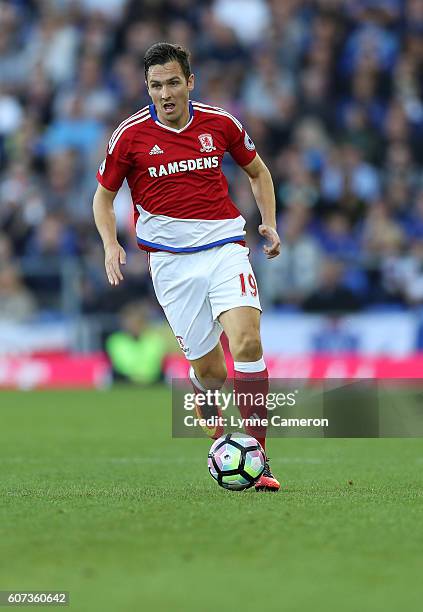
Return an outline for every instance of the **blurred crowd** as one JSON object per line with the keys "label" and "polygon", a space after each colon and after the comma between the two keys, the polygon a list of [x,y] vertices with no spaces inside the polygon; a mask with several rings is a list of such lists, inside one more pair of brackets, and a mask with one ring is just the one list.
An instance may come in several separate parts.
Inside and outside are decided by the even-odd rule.
{"label": "blurred crowd", "polygon": [[95,174],[115,125],[149,102],[144,83],[143,54],[152,43],[164,40],[184,45],[191,50],[196,83],[193,99],[226,108],[243,122],[272,173],[277,197],[278,224],[283,243],[282,257],[265,261],[257,231],[260,218],[245,174],[228,159],[224,162],[233,198],[247,220],[247,238],[265,307],[322,312],[354,311],[378,307],[410,308],[423,303],[423,1],[415,0],[0,0],[0,315],[21,318],[61,308],[56,299],[63,278],[63,263],[77,258],[81,268],[72,289],[78,296],[78,309],[83,313],[116,312],[128,301],[144,297],[154,302],[145,256],[137,250],[133,234],[131,202],[127,187],[122,188],[115,203],[120,239],[129,253],[123,287],[109,290],[104,272],[102,246],[93,224],[91,204],[96,185]]}

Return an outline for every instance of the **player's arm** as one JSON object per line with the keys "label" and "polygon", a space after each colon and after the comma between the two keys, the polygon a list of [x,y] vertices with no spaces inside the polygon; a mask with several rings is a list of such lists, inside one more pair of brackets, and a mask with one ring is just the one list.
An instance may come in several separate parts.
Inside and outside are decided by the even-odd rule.
{"label": "player's arm", "polygon": [[110,284],[116,286],[124,279],[119,265],[126,264],[126,255],[125,251],[118,241],[117,236],[116,220],[113,205],[117,192],[108,190],[99,183],[93,201],[93,209],[95,224],[102,239],[105,253],[105,267],[107,276]]}
{"label": "player's arm", "polygon": [[273,183],[270,172],[258,154],[257,153],[253,160],[247,165],[243,167],[249,178],[253,194],[262,217],[262,223],[257,230],[270,244],[263,247],[264,252],[269,259],[280,255],[281,242],[276,227],[276,207],[274,189]]}

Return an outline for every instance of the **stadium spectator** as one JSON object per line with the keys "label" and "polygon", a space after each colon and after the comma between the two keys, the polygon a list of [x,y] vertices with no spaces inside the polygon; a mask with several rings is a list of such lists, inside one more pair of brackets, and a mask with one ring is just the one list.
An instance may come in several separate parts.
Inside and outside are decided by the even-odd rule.
{"label": "stadium spectator", "polygon": [[46,155],[55,154],[64,150],[71,148],[88,158],[92,151],[97,149],[103,133],[103,128],[101,122],[96,118],[84,113],[84,106],[86,102],[82,93],[74,91],[67,99],[48,128],[42,140],[42,145]]}
{"label": "stadium spectator", "polygon": [[66,10],[54,9],[45,4],[39,19],[34,21],[30,30],[26,46],[26,65],[30,72],[36,66],[41,65],[47,76],[57,86],[64,85],[76,71],[78,43],[79,36],[76,25]]}
{"label": "stadium spectator", "polygon": [[121,326],[121,331],[116,331],[109,336],[106,341],[106,349],[112,363],[115,377],[136,383],[151,384],[159,381],[162,374],[162,365],[163,359],[169,347],[162,330],[156,326],[152,325],[149,319],[148,304],[140,302],[129,302],[119,314]]}
{"label": "stadium spectator", "polygon": [[320,275],[320,285],[303,303],[304,311],[312,313],[323,313],[338,314],[357,311],[360,307],[360,303],[358,298],[346,285],[344,279],[344,265],[339,260],[327,258],[323,262]]}
{"label": "stadium spectator", "polygon": [[399,273],[399,287],[401,296],[408,305],[419,305],[423,304],[423,239],[419,238],[412,242],[409,254],[400,259],[398,263]]}
{"label": "stadium spectator", "polygon": [[25,287],[22,281],[20,272],[17,266],[11,263],[6,263],[2,262],[0,266],[0,320],[19,322],[29,319],[36,311],[36,303],[30,292]]}
{"label": "stadium spectator", "polygon": [[1,5],[0,20],[0,87],[7,86],[11,93],[17,93],[20,87],[24,87],[29,71],[28,57],[25,49],[22,49],[21,42],[21,31],[17,6],[12,3],[3,2]]}
{"label": "stadium spectator", "polygon": [[66,114],[66,109],[71,105],[75,92],[79,93],[81,99],[82,107],[81,112],[83,116],[101,121],[106,121],[113,116],[113,112],[116,106],[117,100],[110,87],[105,84],[102,71],[102,64],[99,56],[92,54],[86,54],[80,60],[79,69],[76,81],[71,83],[68,88],[63,88],[63,93],[58,95],[56,100],[55,109],[56,113],[60,116]]}
{"label": "stadium spectator", "polygon": [[242,0],[215,0],[213,7],[213,11],[216,18],[226,25],[232,28],[241,42],[248,44],[259,42],[265,35],[266,30],[270,23],[271,16],[268,4],[263,0],[251,0],[247,3]]}
{"label": "stadium spectator", "polygon": [[13,254],[13,244],[10,238],[4,233],[0,233],[0,263],[5,264],[11,262]]}
{"label": "stadium spectator", "polygon": [[[266,273],[262,273],[260,286],[261,298],[266,305],[286,305],[301,306],[310,293],[316,289],[318,280],[322,256],[322,252],[318,244],[311,236],[307,235],[306,229],[310,218],[309,210],[300,205],[290,207],[280,220],[280,226],[282,230],[281,236],[284,246],[284,256],[266,262]],[[264,265],[257,268],[259,273],[264,269]]]}
{"label": "stadium spectator", "polygon": [[65,223],[63,217],[59,214],[49,214],[44,218],[43,222],[38,225],[36,230],[28,242],[25,254],[29,257],[35,257],[55,259],[58,257],[64,257],[77,254],[76,237],[71,227]]}

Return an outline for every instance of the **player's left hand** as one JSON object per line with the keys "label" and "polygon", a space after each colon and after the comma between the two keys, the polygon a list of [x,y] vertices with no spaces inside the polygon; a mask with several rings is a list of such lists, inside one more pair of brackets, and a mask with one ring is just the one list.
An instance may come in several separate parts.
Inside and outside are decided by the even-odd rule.
{"label": "player's left hand", "polygon": [[274,258],[280,254],[281,246],[281,242],[279,236],[277,232],[274,228],[270,226],[265,224],[261,224],[258,228],[259,234],[265,238],[271,244],[263,246],[263,250],[268,259]]}

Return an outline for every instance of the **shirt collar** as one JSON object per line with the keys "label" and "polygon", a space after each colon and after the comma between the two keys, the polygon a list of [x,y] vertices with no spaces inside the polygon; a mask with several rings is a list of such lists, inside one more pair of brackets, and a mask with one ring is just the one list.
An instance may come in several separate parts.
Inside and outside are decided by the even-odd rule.
{"label": "shirt collar", "polygon": [[176,132],[180,132],[186,129],[190,124],[193,118],[194,114],[194,108],[190,99],[188,103],[189,105],[189,120],[187,124],[183,127],[179,129],[173,128],[162,123],[159,119],[157,114],[156,109],[154,104],[149,105],[150,114],[153,119],[157,124],[166,129]]}

